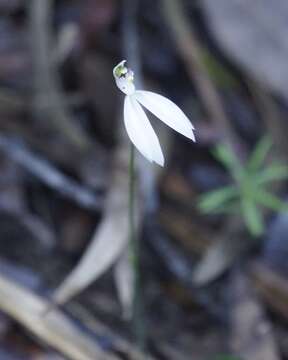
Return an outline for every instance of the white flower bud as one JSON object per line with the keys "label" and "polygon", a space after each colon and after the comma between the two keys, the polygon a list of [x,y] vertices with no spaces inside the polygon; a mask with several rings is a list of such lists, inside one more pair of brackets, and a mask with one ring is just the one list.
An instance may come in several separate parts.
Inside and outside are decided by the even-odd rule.
{"label": "white flower bud", "polygon": [[132,95],[135,91],[135,86],[133,82],[134,80],[134,75],[133,71],[125,66],[126,60],[124,60],[114,67],[113,72],[117,87],[125,94],[128,95]]}

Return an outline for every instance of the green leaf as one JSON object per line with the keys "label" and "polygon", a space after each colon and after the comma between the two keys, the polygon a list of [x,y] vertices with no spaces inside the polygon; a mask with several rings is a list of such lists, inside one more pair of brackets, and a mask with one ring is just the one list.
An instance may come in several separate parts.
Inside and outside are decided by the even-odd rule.
{"label": "green leaf", "polygon": [[222,355],[218,355],[214,358],[212,359],[215,360],[242,360],[238,357],[236,357],[232,355],[228,355],[222,354],[224,355],[220,354]]}
{"label": "green leaf", "polygon": [[264,170],[255,175],[255,180],[259,185],[271,182],[271,181],[275,181],[284,180],[288,178],[288,166],[278,163],[274,162],[276,163],[273,163]]}
{"label": "green leaf", "polygon": [[239,201],[235,201],[230,201],[221,205],[214,209],[209,212],[209,213],[216,214],[239,214]]}
{"label": "green leaf", "polygon": [[255,200],[260,204],[266,207],[276,211],[287,211],[288,209],[288,204],[284,202],[280,199],[278,198],[274,195],[264,190],[259,189],[261,190],[256,191],[254,195]]}
{"label": "green leaf", "polygon": [[236,160],[234,153],[230,150],[227,145],[222,144],[218,144],[212,151],[215,157],[226,167],[230,170],[234,167],[234,162],[235,164]]}
{"label": "green leaf", "polygon": [[264,223],[262,215],[256,204],[250,199],[243,197],[241,201],[242,214],[245,221],[247,227],[251,234],[256,237],[262,234],[264,230]]}
{"label": "green leaf", "polygon": [[208,213],[216,210],[224,205],[228,203],[228,201],[229,201],[237,196],[238,192],[237,188],[234,186],[228,186],[223,188],[208,192],[208,193],[202,195],[200,198],[198,205],[201,211],[205,213]]}
{"label": "green leaf", "polygon": [[233,356],[235,355],[228,355],[222,354],[224,355],[220,354],[222,355],[218,355],[212,359],[215,360],[242,360],[238,357]]}
{"label": "green leaf", "polygon": [[250,171],[255,171],[259,169],[263,164],[266,157],[268,153],[272,146],[272,142],[269,136],[264,136],[258,143],[255,148],[251,155],[247,164],[247,170]]}
{"label": "green leaf", "polygon": [[212,152],[215,157],[229,170],[236,180],[240,180],[243,174],[243,169],[233,151],[229,146],[222,144],[218,144],[213,150]]}

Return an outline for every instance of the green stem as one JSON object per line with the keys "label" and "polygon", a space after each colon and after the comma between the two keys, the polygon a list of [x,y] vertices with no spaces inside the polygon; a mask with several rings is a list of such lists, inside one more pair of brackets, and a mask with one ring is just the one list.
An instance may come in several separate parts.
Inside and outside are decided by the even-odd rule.
{"label": "green stem", "polygon": [[130,152],[129,173],[129,231],[130,251],[131,261],[134,269],[137,264],[138,261],[135,257],[137,248],[135,238],[136,238],[135,233],[134,213],[135,193],[135,168],[134,170],[135,164],[135,151],[134,146],[135,145],[131,144]]}
{"label": "green stem", "polygon": [[139,244],[139,240],[136,234],[134,214],[135,214],[135,149],[132,143],[131,145],[130,155],[129,172],[129,228],[130,232],[129,237],[130,259],[134,272],[133,299],[133,311],[132,326],[132,330],[135,336],[136,342],[139,347],[143,349],[145,341],[144,340],[144,330],[142,318],[142,311],[140,291],[140,270],[139,257],[140,253]]}

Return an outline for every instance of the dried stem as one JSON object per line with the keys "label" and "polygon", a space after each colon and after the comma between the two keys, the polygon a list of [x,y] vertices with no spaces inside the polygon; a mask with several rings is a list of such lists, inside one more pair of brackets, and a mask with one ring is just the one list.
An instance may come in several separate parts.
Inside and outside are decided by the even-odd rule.
{"label": "dried stem", "polygon": [[28,149],[15,140],[4,136],[0,134],[0,150],[6,154],[10,159],[16,162],[30,173],[40,180],[46,185],[62,194],[63,196],[72,200],[82,207],[92,210],[101,210],[103,206],[103,202],[101,198],[93,193],[93,191],[77,183],[63,174],[56,168],[46,160],[34,154]]}
{"label": "dried stem", "polygon": [[52,33],[52,22],[53,0],[31,0],[29,5],[31,34],[31,45],[34,63],[34,89],[35,93],[34,106],[34,113],[37,119],[41,119],[46,121],[65,136],[71,143],[84,150],[89,147],[90,141],[84,132],[75,124],[71,115],[66,107],[66,102],[62,93],[57,75],[57,70],[53,62]]}
{"label": "dried stem", "polygon": [[255,80],[250,79],[247,81],[247,85],[254,100],[257,109],[266,127],[267,132],[272,136],[274,145],[278,151],[279,155],[287,160],[288,158],[287,128],[286,123],[281,115],[279,108],[274,100],[261,85]]}
{"label": "dried stem", "polygon": [[162,0],[164,14],[168,25],[171,31],[180,54],[186,66],[189,75],[192,81],[194,82],[202,103],[211,121],[215,123],[215,128],[219,129],[222,134],[222,140],[234,150],[240,139],[237,138],[223,107],[221,99],[217,92],[217,90],[209,77],[201,59],[201,47],[190,21],[188,19],[183,8],[182,0]]}

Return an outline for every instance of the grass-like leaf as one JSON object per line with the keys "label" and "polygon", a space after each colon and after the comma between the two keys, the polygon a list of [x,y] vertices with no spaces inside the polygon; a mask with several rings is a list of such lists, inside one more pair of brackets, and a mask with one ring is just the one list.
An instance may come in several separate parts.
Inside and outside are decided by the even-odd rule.
{"label": "grass-like leaf", "polygon": [[283,201],[274,195],[262,189],[259,189],[259,190],[255,192],[254,197],[257,202],[258,203],[266,207],[276,211],[287,211],[288,209],[288,203],[283,202]]}
{"label": "grass-like leaf", "polygon": [[229,201],[226,203],[224,203],[213,210],[209,211],[209,213],[214,214],[239,214],[239,201],[237,201],[237,198],[236,198],[231,201]]}
{"label": "grass-like leaf", "polygon": [[243,170],[239,162],[232,149],[230,149],[227,145],[221,144],[220,144],[215,147],[213,151],[213,155],[221,162],[234,177],[236,180],[240,180],[242,173],[243,175]]}
{"label": "grass-like leaf", "polygon": [[263,233],[264,229],[264,224],[263,217],[260,210],[258,209],[256,204],[251,200],[246,198],[242,198],[241,200],[242,214],[245,221],[247,227],[253,236],[259,236]]}
{"label": "grass-like leaf", "polygon": [[268,153],[272,146],[272,142],[269,136],[264,136],[258,143],[255,148],[250,157],[247,164],[247,170],[250,171],[257,171],[263,164]]}
{"label": "grass-like leaf", "polygon": [[214,358],[211,360],[242,360],[238,357],[233,356],[235,355],[228,355],[222,354],[224,355],[220,354],[222,355],[218,355]]}
{"label": "grass-like leaf", "polygon": [[274,181],[284,180],[288,178],[288,166],[278,163],[273,163],[265,169],[255,174],[255,181],[256,181],[258,185],[260,185]]}
{"label": "grass-like leaf", "polygon": [[208,192],[200,197],[200,200],[198,205],[201,211],[205,213],[208,213],[216,210],[224,205],[229,201],[237,196],[238,192],[237,188],[234,186],[228,186],[223,188]]}

